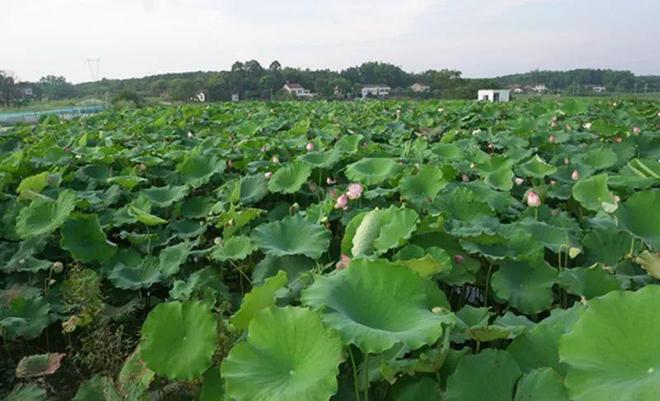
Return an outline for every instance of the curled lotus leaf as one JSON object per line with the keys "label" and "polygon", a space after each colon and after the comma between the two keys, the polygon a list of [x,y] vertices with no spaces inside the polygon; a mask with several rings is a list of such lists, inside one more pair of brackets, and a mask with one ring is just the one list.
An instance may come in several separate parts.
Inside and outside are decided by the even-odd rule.
{"label": "curled lotus leaf", "polygon": [[616,213],[619,225],[636,237],[640,238],[650,246],[653,250],[660,250],[660,213],[658,213],[658,205],[660,205],[660,191],[651,191],[639,192],[632,195],[619,207]]}
{"label": "curled lotus leaf", "polygon": [[201,186],[209,182],[213,175],[221,173],[225,170],[226,166],[225,162],[214,156],[207,156],[196,154],[194,154],[189,156],[177,166],[177,173],[183,183],[194,188]]}
{"label": "curled lotus leaf", "polygon": [[330,232],[322,226],[305,219],[298,215],[287,217],[279,221],[264,224],[257,227],[253,230],[252,237],[256,245],[262,249],[265,253],[273,256],[304,255],[314,259],[318,258],[327,251],[330,242],[331,236]]}
{"label": "curled lotus leaf", "polygon": [[394,159],[388,158],[365,158],[346,167],[346,176],[350,179],[366,185],[376,185],[381,183],[395,175],[399,170],[399,165]]}
{"label": "curled lotus leaf", "polygon": [[76,201],[75,191],[65,190],[58,195],[57,201],[43,196],[36,197],[29,205],[20,211],[16,221],[16,231],[20,237],[26,239],[49,234],[61,226],[66,220],[75,207]]}
{"label": "curled lotus leaf", "polygon": [[276,193],[294,193],[298,191],[307,180],[311,174],[311,168],[306,164],[300,161],[296,161],[288,165],[281,168],[274,173],[270,179],[267,186],[269,191]]}
{"label": "curled lotus leaf", "polygon": [[116,245],[108,241],[106,236],[101,227],[97,215],[78,214],[71,217],[63,224],[60,230],[61,234],[61,239],[60,244],[62,248],[70,252],[75,259],[82,262],[103,261],[110,259],[115,254],[117,249]]}

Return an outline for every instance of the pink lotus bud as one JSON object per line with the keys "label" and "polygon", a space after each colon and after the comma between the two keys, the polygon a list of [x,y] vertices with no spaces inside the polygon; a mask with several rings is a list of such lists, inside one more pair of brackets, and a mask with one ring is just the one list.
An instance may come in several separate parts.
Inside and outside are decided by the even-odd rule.
{"label": "pink lotus bud", "polygon": [[470,180],[468,175],[467,174],[463,174],[461,177],[461,180],[464,182],[469,182]]}
{"label": "pink lotus bud", "polygon": [[458,254],[457,254],[455,255],[454,255],[453,259],[456,264],[462,264],[464,260],[464,257],[462,255]]}
{"label": "pink lotus bud", "polygon": [[634,127],[633,129],[633,133],[636,134],[642,133],[641,132],[641,128],[639,127]]}
{"label": "pink lotus bud", "polygon": [[345,210],[348,206],[348,198],[346,194],[341,194],[337,199],[334,208],[337,209],[343,209]]}
{"label": "pink lotus bud", "polygon": [[358,183],[350,183],[348,187],[346,194],[348,198],[352,200],[358,199],[362,196],[363,189],[362,185]]}
{"label": "pink lotus bud", "polygon": [[541,204],[541,200],[539,196],[536,192],[530,190],[527,194],[527,203],[529,207],[539,207]]}
{"label": "pink lotus bud", "polygon": [[548,142],[554,144],[556,141],[556,136],[551,134],[548,138]]}
{"label": "pink lotus bud", "polygon": [[580,176],[578,170],[573,170],[572,174],[571,175],[571,179],[575,181],[579,180]]}
{"label": "pink lotus bud", "polygon": [[332,185],[336,183],[336,180],[332,179],[331,177],[327,177],[326,179],[326,183],[329,185]]}
{"label": "pink lotus bud", "polygon": [[522,185],[524,183],[524,179],[520,177],[516,177],[514,180],[514,183],[518,186]]}
{"label": "pink lotus bud", "polygon": [[273,173],[269,171],[265,173],[264,174],[265,178],[270,179]]}
{"label": "pink lotus bud", "polygon": [[336,263],[336,269],[339,270],[344,269],[348,267],[351,261],[351,258],[348,256],[344,254],[341,254],[341,259],[340,261]]}
{"label": "pink lotus bud", "polygon": [[312,142],[308,142],[306,146],[306,150],[309,151],[313,151],[314,149],[314,144]]}
{"label": "pink lotus bud", "polygon": [[276,156],[274,156],[271,158],[271,162],[276,164],[279,163],[279,158]]}

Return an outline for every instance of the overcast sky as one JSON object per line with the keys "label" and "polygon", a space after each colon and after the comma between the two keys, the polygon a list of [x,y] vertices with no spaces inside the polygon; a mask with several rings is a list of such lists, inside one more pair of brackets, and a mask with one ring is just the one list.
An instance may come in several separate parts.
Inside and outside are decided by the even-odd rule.
{"label": "overcast sky", "polygon": [[0,0],[0,70],[11,70],[20,80],[36,80],[47,74],[62,75],[74,82],[89,81],[92,77],[86,60],[100,58],[100,76],[110,78],[138,77],[157,73],[229,69],[233,61],[255,59],[265,66],[276,59],[286,66],[340,69],[367,61],[386,61],[416,72],[431,68],[458,68],[466,77],[484,77],[540,69],[567,69],[583,67],[627,69],[639,74],[660,74],[660,0],[285,0]]}

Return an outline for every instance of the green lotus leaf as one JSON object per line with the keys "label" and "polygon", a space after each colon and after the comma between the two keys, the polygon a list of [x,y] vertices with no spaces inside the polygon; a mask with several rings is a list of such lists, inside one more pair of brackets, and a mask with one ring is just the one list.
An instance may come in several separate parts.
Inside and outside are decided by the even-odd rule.
{"label": "green lotus leaf", "polygon": [[620,281],[613,275],[596,265],[589,268],[574,268],[565,270],[560,273],[558,282],[561,287],[565,288],[568,293],[581,296],[588,299],[604,295],[612,291],[620,290],[622,286]]}
{"label": "green lotus leaf", "polygon": [[450,314],[432,312],[426,289],[427,281],[407,268],[384,261],[369,261],[365,259],[353,260],[348,268],[336,272],[329,276],[319,276],[311,286],[303,292],[302,299],[303,303],[319,310],[325,323],[339,332],[345,343],[356,344],[363,352],[376,353],[384,351],[399,343],[413,350],[435,342],[442,336],[445,327],[454,320]]}
{"label": "green lotus leaf", "polygon": [[217,320],[205,304],[198,302],[181,302],[175,301],[159,304],[149,313],[142,327],[142,333],[140,345],[141,355],[148,368],[171,379],[189,380],[199,377],[211,364],[213,354],[217,345]]}
{"label": "green lotus leaf", "polygon": [[148,181],[146,179],[138,176],[132,175],[124,175],[122,176],[114,176],[107,179],[107,184],[117,184],[126,190],[130,191],[139,184],[143,183]]}
{"label": "green lotus leaf", "polygon": [[602,400],[607,401],[649,401],[657,399],[660,391],[660,338],[657,334],[660,330],[660,321],[657,316],[657,306],[660,301],[660,286],[648,285],[636,292],[613,291],[602,297],[591,300],[571,331],[562,337],[559,350],[561,361],[568,365],[566,383],[571,400],[578,401]]}
{"label": "green lotus leaf", "polygon": [[267,185],[267,180],[263,174],[259,174],[257,175],[243,176],[240,181],[240,202],[245,205],[255,203],[264,198],[268,194]]}
{"label": "green lotus leaf", "polygon": [[152,204],[158,207],[165,208],[171,206],[172,204],[181,200],[187,195],[189,189],[185,186],[168,186],[162,187],[152,187],[142,191],[142,195],[146,197]]}
{"label": "green lotus leaf", "polygon": [[354,153],[358,151],[358,147],[360,142],[365,137],[362,135],[344,135],[336,142],[335,147],[336,149],[346,153]]}
{"label": "green lotus leaf", "polygon": [[376,209],[356,215],[348,224],[342,243],[342,253],[358,256],[384,253],[391,249],[401,246],[412,234],[417,226],[419,218],[417,212],[411,209],[399,208],[392,206],[387,209]]}
{"label": "green lotus leaf", "polygon": [[276,276],[264,279],[266,280],[261,286],[253,287],[251,291],[244,296],[240,309],[232,316],[230,320],[233,325],[240,330],[244,330],[248,328],[250,322],[259,311],[275,304],[275,297],[278,290],[286,286],[288,282],[287,275],[285,271],[279,271]]}
{"label": "green lotus leaf", "polygon": [[268,255],[257,264],[252,274],[253,284],[262,284],[266,278],[274,276],[281,270],[286,272],[290,283],[298,279],[303,273],[308,272],[318,265],[315,260],[302,255],[297,255],[277,257]]}
{"label": "green lotus leaf", "polygon": [[408,176],[404,177],[399,183],[399,187],[402,197],[411,201],[419,203],[427,201],[431,203],[440,190],[448,184],[443,178],[443,173],[440,168],[432,166],[423,166],[416,175]]}
{"label": "green lotus leaf", "polygon": [[185,219],[181,220],[177,220],[170,223],[169,226],[172,230],[173,236],[183,239],[188,239],[201,236],[206,230],[208,226],[198,221]]}
{"label": "green lotus leaf", "polygon": [[170,297],[177,300],[203,299],[209,303],[213,303],[218,301],[218,299],[228,299],[229,290],[223,282],[220,274],[219,269],[210,266],[196,271],[185,278],[185,281],[181,280],[175,280],[170,291]]}
{"label": "green lotus leaf", "polygon": [[62,360],[65,354],[61,353],[47,353],[45,354],[32,355],[21,358],[21,359],[17,365],[15,374],[17,378],[21,378],[40,377],[54,374],[59,369]]}
{"label": "green lotus leaf", "polygon": [[12,341],[18,338],[31,339],[38,337],[50,322],[49,316],[50,306],[41,296],[32,295],[18,289],[11,288],[0,292],[0,335],[6,339]]}
{"label": "green lotus leaf", "polygon": [[193,188],[196,188],[205,184],[208,183],[214,174],[222,173],[225,170],[226,166],[225,162],[214,156],[206,156],[195,154],[185,158],[183,162],[177,165],[177,173],[183,183]]}
{"label": "green lotus leaf", "polygon": [[147,288],[159,281],[163,278],[160,268],[160,264],[159,259],[153,256],[142,257],[138,252],[132,249],[126,250],[121,248],[117,253],[107,264],[110,270],[108,274],[108,278],[115,287],[122,289],[134,289]]}
{"label": "green lotus leaf", "polygon": [[154,226],[158,225],[167,224],[168,221],[150,213],[150,206],[147,211],[142,207],[135,205],[129,205],[127,211],[129,216],[133,217],[138,221],[148,226]]}
{"label": "green lotus leaf", "polygon": [[644,240],[653,250],[660,250],[660,215],[657,211],[660,204],[660,191],[647,191],[636,193],[630,196],[619,208],[616,214],[618,220],[618,224],[633,235]]}
{"label": "green lotus leaf", "polygon": [[450,218],[459,220],[468,221],[484,217],[494,216],[494,212],[488,204],[482,200],[483,198],[467,187],[461,186],[455,188],[446,195],[439,198],[441,208]]}
{"label": "green lotus leaf", "polygon": [[140,396],[148,389],[155,377],[155,373],[151,369],[147,368],[141,358],[139,345],[125,361],[117,377],[117,387],[120,393],[125,396],[127,400],[139,400]]}
{"label": "green lotus leaf", "polygon": [[607,212],[613,212],[616,208],[616,201],[608,189],[607,182],[608,178],[607,174],[599,174],[579,181],[573,186],[572,193],[574,198],[586,209],[595,211],[604,210]]}
{"label": "green lotus leaf", "polygon": [[507,351],[488,349],[477,354],[464,356],[459,361],[455,371],[447,380],[447,389],[443,401],[512,401],[514,387],[521,374],[521,370],[516,362]]}
{"label": "green lotus leaf", "polygon": [[450,256],[444,249],[437,247],[430,247],[426,249],[416,245],[408,245],[400,250],[395,256],[395,260],[399,263],[408,267],[424,278],[428,278],[441,273],[448,273],[452,268],[452,264]]}
{"label": "green lotus leaf", "polygon": [[549,317],[545,318],[530,329],[513,340],[507,349],[516,360],[524,372],[529,372],[534,369],[546,367],[550,367],[562,375],[566,373],[567,366],[559,361],[559,343],[561,336],[565,333],[569,332],[578,318],[580,309],[574,307],[570,309],[554,309]]}
{"label": "green lotus leaf", "polygon": [[110,170],[108,166],[104,165],[96,164],[91,164],[80,168],[75,175],[81,180],[90,182],[105,183],[110,175]]}
{"label": "green lotus leaf", "polygon": [[314,168],[330,168],[339,161],[341,157],[341,153],[336,150],[332,150],[324,152],[309,152],[299,158],[302,161]]}
{"label": "green lotus leaf", "polygon": [[504,191],[510,191],[513,187],[513,182],[514,174],[510,167],[506,166],[493,171],[488,173],[484,176],[484,181],[491,187],[497,190]]}
{"label": "green lotus leaf", "polygon": [[569,401],[566,388],[563,383],[563,378],[555,371],[551,368],[539,368],[531,371],[523,376],[518,383],[515,396],[514,401]]}
{"label": "green lotus leaf", "polygon": [[405,378],[398,380],[392,390],[392,401],[417,401],[421,400],[430,401],[440,401],[441,399],[439,385],[436,381],[427,377],[415,377],[413,378]]}
{"label": "green lotus leaf", "polygon": [[270,179],[267,186],[269,191],[276,193],[294,193],[298,191],[307,180],[311,174],[311,168],[306,164],[296,160],[289,165],[281,168],[274,173]]}
{"label": "green lotus leaf", "polygon": [[212,258],[219,261],[234,260],[240,260],[244,259],[252,253],[256,249],[249,237],[239,236],[234,236],[225,240],[223,244],[215,246],[211,254]]}
{"label": "green lotus leaf", "polygon": [[549,224],[532,218],[526,218],[521,220],[513,227],[511,231],[506,233],[509,236],[514,236],[518,229],[530,234],[533,239],[539,242],[549,249],[556,253],[562,252],[569,249],[580,250],[581,246],[575,233],[568,227]]}
{"label": "green lotus leaf", "polygon": [[590,261],[594,263],[598,262],[608,266],[614,266],[629,252],[633,238],[627,233],[614,230],[599,229],[591,232],[584,236],[582,243],[585,249],[585,257]]}
{"label": "green lotus leaf", "polygon": [[643,159],[635,158],[628,162],[626,166],[630,171],[641,178],[652,179],[655,183],[660,177],[660,162],[654,160],[648,159]]}
{"label": "green lotus leaf", "polygon": [[97,215],[79,214],[71,217],[63,224],[60,231],[61,235],[60,246],[65,250],[70,252],[73,258],[82,262],[103,261],[110,259],[116,252],[117,246],[107,240],[107,238],[100,225],[99,220]]}
{"label": "green lotus leaf", "polygon": [[34,384],[18,383],[12,390],[4,399],[4,401],[47,401],[47,395],[45,390]]}
{"label": "green lotus leaf", "polygon": [[256,315],[250,324],[246,342],[237,343],[222,362],[221,372],[226,384],[227,395],[237,401],[328,401],[338,388],[336,376],[339,372],[338,366],[343,360],[342,343],[337,335],[323,325],[317,314],[307,309],[290,307],[282,308],[272,307],[263,310]]}
{"label": "green lotus leaf", "polygon": [[645,250],[638,255],[634,260],[637,263],[653,277],[660,280],[660,256]]}
{"label": "green lotus leaf", "polygon": [[345,172],[346,176],[351,180],[359,182],[366,185],[377,185],[396,174],[399,169],[399,165],[394,159],[386,158],[364,158],[359,161],[348,165]]}
{"label": "green lotus leaf", "polygon": [[513,307],[524,313],[533,314],[540,312],[550,307],[553,301],[552,286],[557,282],[557,272],[542,260],[528,262],[524,261],[513,261],[502,264],[499,270],[492,275],[491,284],[495,295],[500,299],[505,300]]}
{"label": "green lotus leaf", "polygon": [[538,178],[542,178],[548,175],[554,174],[558,169],[553,165],[549,164],[539,156],[536,155],[524,163],[519,165],[518,168],[519,173],[523,176]]}
{"label": "green lotus leaf", "polygon": [[186,262],[192,248],[193,244],[188,241],[185,241],[178,244],[164,248],[160,251],[159,258],[159,270],[165,277],[169,277],[179,272],[180,266]]}
{"label": "green lotus leaf", "polygon": [[298,215],[287,217],[279,221],[264,224],[257,227],[253,230],[252,238],[256,245],[262,249],[265,253],[273,256],[304,255],[317,260],[321,255],[327,251],[331,237],[331,233],[321,225],[309,221]]}
{"label": "green lotus leaf", "polygon": [[111,379],[105,376],[97,375],[81,384],[72,400],[73,401],[121,401],[122,399],[117,393]]}
{"label": "green lotus leaf", "polygon": [[200,392],[199,401],[226,401],[224,382],[219,374],[219,368],[214,366],[210,368],[204,373],[202,385]]}
{"label": "green lotus leaf", "polygon": [[21,209],[16,221],[16,232],[20,237],[25,239],[47,235],[59,228],[66,220],[75,207],[76,199],[75,191],[65,190],[58,195],[57,201],[46,197],[38,197],[33,200],[28,207]]}
{"label": "green lotus leaf", "polygon": [[595,170],[600,170],[605,169],[614,165],[617,161],[617,156],[615,152],[610,149],[605,147],[600,147],[602,148],[593,149],[586,152],[581,158],[583,163],[584,163]]}
{"label": "green lotus leaf", "polygon": [[21,200],[31,200],[35,198],[36,194],[40,194],[44,188],[48,185],[49,175],[51,174],[47,171],[41,173],[24,178],[20,183],[16,190]]}
{"label": "green lotus leaf", "polygon": [[183,218],[190,219],[199,219],[207,217],[213,205],[214,201],[211,197],[201,197],[193,197],[185,200],[181,206],[181,214]]}

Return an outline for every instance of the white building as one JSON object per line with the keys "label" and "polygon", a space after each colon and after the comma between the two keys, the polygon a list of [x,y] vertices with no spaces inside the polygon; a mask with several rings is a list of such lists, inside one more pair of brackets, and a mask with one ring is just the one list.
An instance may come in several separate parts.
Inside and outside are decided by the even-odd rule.
{"label": "white building", "polygon": [[430,86],[422,83],[415,83],[410,87],[414,92],[418,93],[429,92],[431,88]]}
{"label": "white building", "polygon": [[593,92],[598,93],[602,93],[606,91],[606,87],[604,86],[593,86],[592,88]]}
{"label": "white building", "polygon": [[382,84],[372,84],[368,85],[364,85],[361,92],[363,98],[370,97],[384,97],[389,95],[391,89],[389,86]]}
{"label": "white building", "polygon": [[478,91],[478,101],[501,102],[509,102],[511,99],[510,93],[512,92],[508,89],[484,89]]}
{"label": "white building", "polygon": [[540,93],[547,91],[547,89],[546,85],[542,84],[537,84],[532,87],[531,90],[535,92]]}
{"label": "white building", "polygon": [[297,83],[286,82],[284,86],[283,85],[283,90],[287,91],[290,94],[296,97],[313,97],[315,94],[310,91],[311,90],[306,89],[301,85]]}

